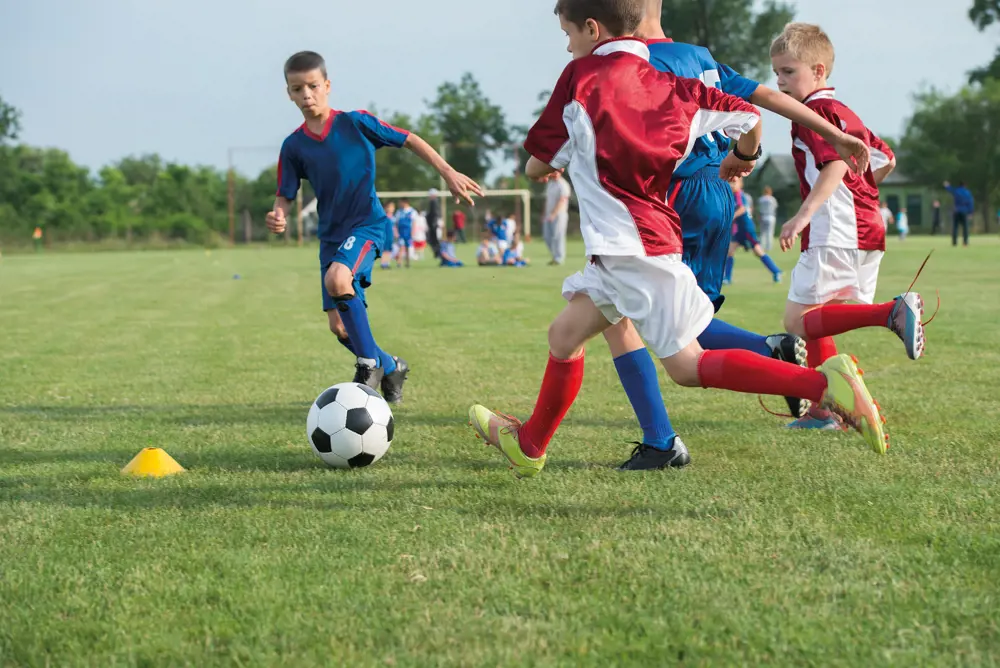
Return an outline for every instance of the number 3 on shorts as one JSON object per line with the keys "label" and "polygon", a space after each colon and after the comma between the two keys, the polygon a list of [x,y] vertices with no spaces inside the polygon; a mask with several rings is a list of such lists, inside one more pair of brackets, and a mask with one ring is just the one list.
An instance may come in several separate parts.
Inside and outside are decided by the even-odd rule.
{"label": "number 3 on shorts", "polygon": [[351,250],[356,240],[356,237],[352,236],[346,239],[339,249],[343,250]]}

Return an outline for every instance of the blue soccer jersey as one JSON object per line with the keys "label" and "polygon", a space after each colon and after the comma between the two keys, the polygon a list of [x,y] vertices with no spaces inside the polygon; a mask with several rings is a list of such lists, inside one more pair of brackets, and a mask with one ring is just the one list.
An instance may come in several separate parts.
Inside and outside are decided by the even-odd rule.
{"label": "blue soccer jersey", "polygon": [[375,150],[384,147],[403,147],[409,132],[389,125],[364,111],[332,112],[321,135],[314,134],[304,124],[286,138],[282,146],[278,166],[278,196],[288,199],[295,199],[301,179],[308,180],[316,194],[319,220],[317,236],[324,245],[338,246],[358,228],[373,227],[378,229],[380,239],[387,224],[387,216],[376,194],[375,181]]}
{"label": "blue soccer jersey", "polygon": [[[700,79],[705,85],[719,88],[724,92],[748,101],[760,84],[740,75],[731,68],[717,62],[705,47],[666,40],[647,40],[650,56],[650,63],[658,70],[672,73],[680,77]],[[691,153],[686,160],[674,169],[674,179],[680,179],[690,177],[703,168],[720,165],[729,149],[729,139],[720,133],[713,133],[697,139]]]}

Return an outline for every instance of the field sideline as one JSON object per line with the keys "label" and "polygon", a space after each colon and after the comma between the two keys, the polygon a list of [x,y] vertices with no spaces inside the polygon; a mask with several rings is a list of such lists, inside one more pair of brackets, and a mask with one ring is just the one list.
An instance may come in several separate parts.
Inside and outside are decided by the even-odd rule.
{"label": "field sideline", "polygon": [[[16,255],[0,258],[0,666],[251,665],[781,665],[864,666],[997,665],[1000,661],[1000,449],[1000,239],[974,236],[971,249],[951,248],[949,239],[914,237],[902,245],[891,238],[877,296],[886,300],[905,289],[929,249],[937,248],[918,285],[931,309],[940,287],[942,311],[928,329],[928,357],[911,363],[893,334],[871,329],[839,338],[840,349],[858,355],[870,387],[888,415],[893,447],[885,458],[871,453],[856,435],[788,433],[750,397],[678,388],[660,375],[673,421],[695,460],[687,470],[634,475],[614,472],[640,435],[603,340],[589,345],[584,389],[550,450],[550,463],[537,479],[518,482],[466,426],[465,411],[474,400],[524,417],[530,411],[546,361],[546,326],[561,307],[560,279],[583,266],[581,243],[571,243],[569,268],[546,268],[539,241],[527,248],[536,265],[525,269],[439,269],[424,261],[408,271],[377,272],[370,293],[372,327],[382,347],[409,360],[413,370],[389,455],[370,470],[327,471],[309,450],[304,421],[310,402],[324,387],[351,379],[354,363],[325,328],[314,248]],[[778,332],[788,285],[774,286],[758,260],[741,252],[723,318],[764,333]],[[139,448],[162,446],[190,471],[172,479],[138,481],[118,474]],[[780,266],[790,271],[796,255],[775,253]]]}

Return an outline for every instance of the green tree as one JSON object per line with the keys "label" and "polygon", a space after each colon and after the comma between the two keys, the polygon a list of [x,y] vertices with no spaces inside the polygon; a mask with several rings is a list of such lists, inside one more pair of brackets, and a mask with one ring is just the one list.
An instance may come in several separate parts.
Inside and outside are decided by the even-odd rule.
{"label": "green tree", "polygon": [[0,98],[0,145],[9,140],[17,140],[20,129],[20,111]]}
{"label": "green tree", "polygon": [[447,149],[446,159],[457,169],[475,179],[482,181],[492,164],[491,152],[510,141],[510,133],[503,110],[487,98],[471,73],[465,73],[459,83],[447,82],[438,87],[436,98],[428,104],[434,125]]}
{"label": "green tree", "polygon": [[[996,23],[1000,23],[1000,0],[975,0],[972,7],[969,11],[969,17],[981,32],[986,30]],[[999,47],[993,59],[989,64],[970,73],[970,83],[980,83],[988,79],[1000,79],[1000,49]]]}
{"label": "green tree", "polygon": [[996,197],[1000,170],[1000,80],[988,80],[981,85],[966,87],[957,94],[949,96],[933,89],[915,95],[916,109],[899,144],[899,162],[906,165],[907,174],[931,183],[939,183],[945,180],[965,183],[977,198],[980,209],[986,212],[986,225],[989,230],[993,202]]}
{"label": "green tree", "polygon": [[732,67],[746,76],[758,79],[768,79],[770,69],[769,47],[772,40],[794,16],[794,10],[790,5],[774,0],[765,0],[758,11],[754,0],[664,0],[661,21],[665,34],[677,41],[697,44],[707,47],[718,61]]}

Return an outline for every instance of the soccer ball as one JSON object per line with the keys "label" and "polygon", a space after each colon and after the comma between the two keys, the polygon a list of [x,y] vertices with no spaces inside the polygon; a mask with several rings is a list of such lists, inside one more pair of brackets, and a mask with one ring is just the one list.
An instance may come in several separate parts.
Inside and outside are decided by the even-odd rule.
{"label": "soccer ball", "polygon": [[328,466],[336,468],[355,468],[368,466],[379,460],[390,447],[394,433],[394,419],[388,404],[376,391],[365,385],[347,381],[329,388],[319,395],[311,407],[307,417],[307,435],[314,451]]}

